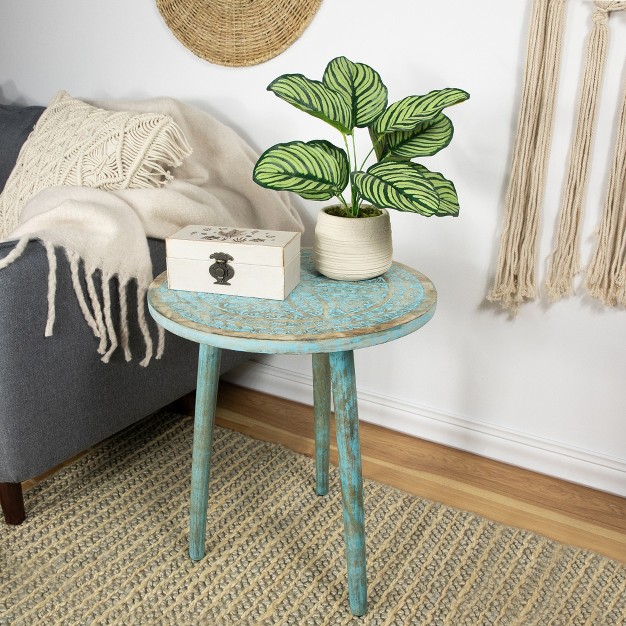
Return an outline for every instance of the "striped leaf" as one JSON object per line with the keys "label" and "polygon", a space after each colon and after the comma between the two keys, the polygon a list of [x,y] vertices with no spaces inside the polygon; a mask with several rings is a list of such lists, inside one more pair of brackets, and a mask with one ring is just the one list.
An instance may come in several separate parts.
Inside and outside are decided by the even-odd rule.
{"label": "striped leaf", "polygon": [[452,181],[448,180],[440,173],[431,171],[419,164],[413,164],[428,181],[432,184],[440,199],[439,210],[434,214],[441,217],[446,216],[458,216],[459,212],[459,202],[455,187]]}
{"label": "striped leaf", "polygon": [[376,156],[377,160],[381,160],[386,152],[386,134],[376,132],[373,125],[369,125],[368,129],[370,137]]}
{"label": "striped leaf", "polygon": [[351,110],[352,120],[354,126],[362,128],[371,124],[384,112],[387,106],[387,88],[383,83],[379,74],[369,66],[365,64],[353,62],[342,56],[334,59],[327,65],[323,77],[323,84],[340,94]]}
{"label": "striped leaf", "polygon": [[325,121],[345,134],[351,134],[354,127],[351,109],[342,96],[319,81],[313,81],[300,74],[285,74],[275,79],[267,88],[279,97],[299,109]]}
{"label": "striped leaf", "polygon": [[307,143],[307,145],[315,148],[319,148],[323,150],[333,158],[334,158],[339,166],[338,188],[341,192],[346,188],[349,182],[349,178],[350,174],[349,169],[349,162],[346,152],[329,141],[323,140],[314,140]]}
{"label": "striped leaf", "polygon": [[407,131],[397,131],[381,135],[384,140],[383,149],[383,157],[390,158],[409,159],[433,155],[450,144],[453,136],[453,126],[451,120],[441,113],[433,119],[420,123],[412,129]]}
{"label": "striped leaf", "polygon": [[304,198],[316,200],[327,200],[342,192],[348,181],[348,158],[343,150],[326,141],[314,141],[307,143],[295,141],[288,143],[278,144],[268,149],[259,157],[253,172],[253,179],[257,184],[270,189],[292,191]]}
{"label": "striped leaf", "polygon": [[408,131],[424,121],[432,120],[445,108],[469,99],[469,94],[462,90],[454,88],[445,89],[432,91],[422,96],[410,96],[390,105],[385,112],[374,124],[374,129],[377,134],[386,133],[394,131]]}
{"label": "striped leaf", "polygon": [[407,162],[384,161],[373,165],[365,172],[354,172],[352,178],[352,183],[363,198],[378,208],[391,208],[399,210],[418,213],[425,216],[429,216],[437,214],[440,202],[439,197],[432,183],[423,176],[413,163]]}

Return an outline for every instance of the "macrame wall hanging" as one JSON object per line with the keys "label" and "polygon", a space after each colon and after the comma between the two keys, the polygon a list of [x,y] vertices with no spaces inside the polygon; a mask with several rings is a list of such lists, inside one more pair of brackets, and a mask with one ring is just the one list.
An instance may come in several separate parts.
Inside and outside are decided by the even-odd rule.
{"label": "macrame wall hanging", "polygon": [[[536,275],[538,236],[546,172],[549,155],[564,28],[567,0],[534,0],[519,122],[507,194],[496,277],[488,298],[514,313],[525,299],[533,299],[537,296]],[[572,139],[558,222],[554,251],[551,256],[546,282],[546,291],[549,298],[555,300],[572,293],[574,275],[580,270],[579,241],[596,115],[606,56],[611,13],[626,9],[626,1],[594,0],[594,9],[578,109],[576,129]],[[609,305],[626,305],[626,173],[626,97],[625,93],[605,207],[598,233],[597,247],[588,270],[587,285],[590,293]]]}

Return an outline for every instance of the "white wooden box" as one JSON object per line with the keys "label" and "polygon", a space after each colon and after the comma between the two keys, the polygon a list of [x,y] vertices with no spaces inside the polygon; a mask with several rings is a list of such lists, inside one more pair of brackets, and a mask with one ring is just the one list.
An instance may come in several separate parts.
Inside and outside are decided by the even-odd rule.
{"label": "white wooden box", "polygon": [[294,232],[212,226],[189,225],[166,239],[166,253],[168,284],[170,289],[223,294],[280,300],[285,299],[300,280],[300,233]]}

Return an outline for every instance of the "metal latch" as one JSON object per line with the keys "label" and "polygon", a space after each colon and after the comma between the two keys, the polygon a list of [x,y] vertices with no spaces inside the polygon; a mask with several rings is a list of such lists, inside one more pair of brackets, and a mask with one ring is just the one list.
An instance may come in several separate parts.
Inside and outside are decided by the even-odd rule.
{"label": "metal latch", "polygon": [[227,263],[230,261],[234,261],[234,258],[229,254],[221,252],[217,252],[210,255],[210,259],[215,259],[215,262],[209,268],[209,272],[212,277],[216,279],[215,284],[226,285],[230,285],[229,280],[232,279],[235,274],[234,268]]}

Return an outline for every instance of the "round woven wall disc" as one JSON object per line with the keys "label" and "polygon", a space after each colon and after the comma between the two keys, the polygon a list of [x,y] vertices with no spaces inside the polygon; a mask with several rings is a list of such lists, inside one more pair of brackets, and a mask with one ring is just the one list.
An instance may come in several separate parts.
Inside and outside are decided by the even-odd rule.
{"label": "round woven wall disc", "polygon": [[199,57],[214,63],[227,66],[249,66],[258,64],[277,56],[293,43],[304,31],[321,5],[322,0],[156,0],[157,7],[167,25],[181,43]]}

